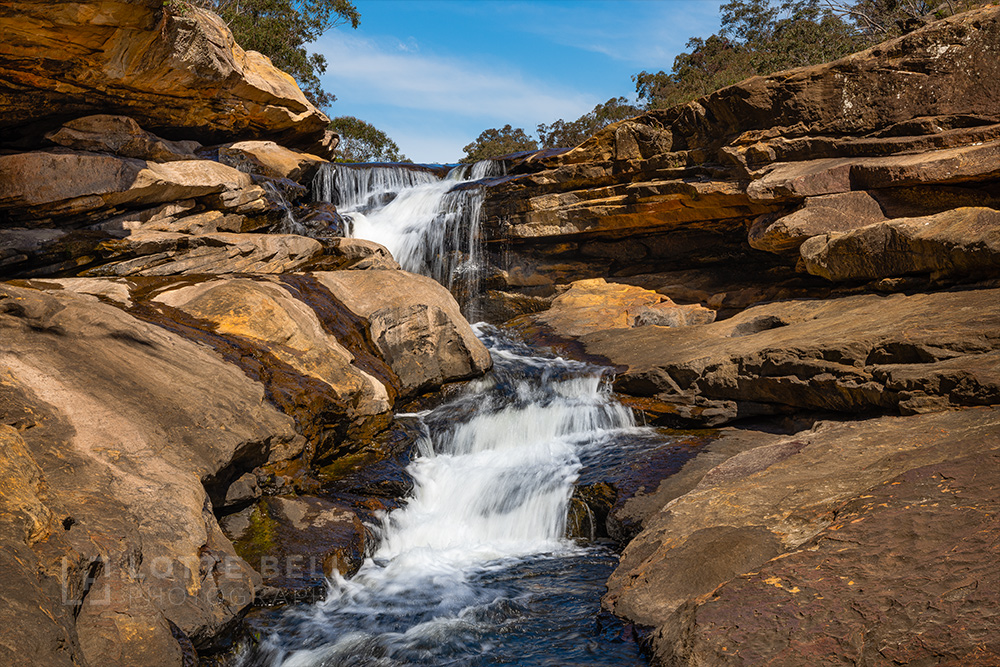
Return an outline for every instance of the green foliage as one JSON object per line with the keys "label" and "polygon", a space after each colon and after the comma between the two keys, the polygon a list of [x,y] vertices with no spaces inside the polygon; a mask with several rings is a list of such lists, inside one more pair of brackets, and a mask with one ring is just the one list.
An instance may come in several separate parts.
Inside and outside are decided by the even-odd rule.
{"label": "green foliage", "polygon": [[462,148],[466,155],[459,161],[464,164],[524,151],[536,150],[538,146],[537,142],[525,133],[522,128],[513,128],[509,123],[500,129],[489,129],[482,132],[476,140]]}
{"label": "green foliage", "polygon": [[541,148],[570,147],[578,145],[604,127],[612,123],[635,116],[639,113],[639,109],[629,103],[625,97],[610,98],[606,103],[596,105],[593,110],[574,121],[557,120],[550,124],[538,124],[537,129]]}
{"label": "green foliage", "polygon": [[647,108],[665,108],[690,101],[757,74],[764,75],[787,69],[831,61],[918,27],[924,23],[987,4],[988,0],[845,0],[730,0],[720,7],[722,18],[720,32],[705,39],[693,37],[686,45],[687,51],[677,56],[670,72],[642,72],[632,77],[640,101]]}
{"label": "green foliage", "polygon": [[756,74],[766,74],[781,70],[833,60],[865,47],[871,41],[841,14],[835,13],[827,3],[820,0],[784,0],[778,3],[767,0],[731,0],[721,6],[722,26],[720,32],[705,39],[693,38],[687,44],[688,51],[678,55],[670,72],[642,72],[633,77],[639,99],[649,108],[663,108],[686,102]]}
{"label": "green foliage", "polygon": [[335,101],[336,97],[323,89],[319,77],[326,71],[327,63],[323,55],[306,51],[306,45],[316,40],[326,31],[336,26],[349,24],[356,29],[360,20],[359,12],[350,0],[195,0],[197,4],[217,13],[229,25],[237,42],[245,49],[258,51],[270,57],[275,66],[293,76],[309,99],[318,106],[326,106]]}
{"label": "green foliage", "polygon": [[333,119],[329,127],[340,135],[340,142],[337,149],[339,156],[337,162],[409,162],[408,158],[401,154],[398,145],[383,132],[369,123],[352,116],[342,116]]}
{"label": "green foliage", "polygon": [[856,0],[852,2],[830,0],[826,3],[836,12],[850,19],[858,30],[873,43],[894,37],[919,27],[925,23],[986,5],[992,4],[993,0],[946,0],[942,1],[914,0]]}

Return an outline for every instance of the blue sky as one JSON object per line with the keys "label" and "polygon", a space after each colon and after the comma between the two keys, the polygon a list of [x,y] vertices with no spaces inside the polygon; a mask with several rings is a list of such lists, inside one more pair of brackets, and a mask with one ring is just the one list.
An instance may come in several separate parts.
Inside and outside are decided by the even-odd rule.
{"label": "blue sky", "polygon": [[330,116],[351,115],[366,120],[387,133],[410,159],[419,162],[455,162],[463,155],[462,147],[475,139],[481,131],[510,123],[533,134],[538,123],[575,119],[613,96],[634,97],[633,73],[666,70],[691,36],[707,37],[719,28],[719,0],[354,0],[362,18],[358,30],[343,27],[330,31],[312,45],[312,50],[325,54],[330,64],[322,82],[339,99],[326,110]]}

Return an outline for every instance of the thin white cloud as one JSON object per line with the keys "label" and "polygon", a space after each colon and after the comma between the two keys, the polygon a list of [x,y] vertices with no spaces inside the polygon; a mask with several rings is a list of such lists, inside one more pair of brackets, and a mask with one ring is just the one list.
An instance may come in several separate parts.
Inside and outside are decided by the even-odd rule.
{"label": "thin white cloud", "polygon": [[557,118],[575,118],[591,109],[596,102],[590,96],[528,77],[517,71],[501,69],[484,64],[420,53],[415,43],[409,43],[401,50],[399,40],[385,41],[367,39],[348,33],[338,31],[329,34],[318,42],[315,50],[324,54],[330,64],[324,77],[326,86],[336,93],[342,104],[354,98],[358,103],[383,105],[407,109],[455,114],[507,123],[526,124],[532,129],[537,122]]}
{"label": "thin white cloud", "polygon": [[594,0],[585,4],[586,11],[580,11],[580,7],[548,2],[492,3],[472,3],[472,9],[502,11],[507,15],[518,17],[519,28],[556,44],[602,54],[616,60],[647,68],[669,69],[677,53],[684,50],[687,40],[693,36],[706,37],[719,28],[719,0],[672,0],[612,1]]}

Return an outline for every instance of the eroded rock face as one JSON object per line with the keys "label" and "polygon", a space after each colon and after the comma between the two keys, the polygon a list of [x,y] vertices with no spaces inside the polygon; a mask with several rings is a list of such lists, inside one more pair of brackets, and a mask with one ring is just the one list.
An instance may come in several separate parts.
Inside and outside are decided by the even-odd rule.
{"label": "eroded rock face", "polygon": [[809,431],[739,453],[709,471],[695,487],[646,519],[641,534],[629,544],[610,583],[605,603],[618,614],[655,628],[652,641],[657,663],[685,665],[802,664],[803,659],[910,663],[952,661],[964,664],[991,664],[999,648],[993,639],[996,574],[993,566],[1000,424],[996,408],[979,408],[910,417],[891,417],[847,423],[822,423]]}
{"label": "eroded rock face", "polygon": [[61,128],[46,135],[48,141],[67,148],[93,152],[107,152],[123,157],[128,157],[157,162],[196,159],[195,152],[202,146],[194,141],[171,142],[160,138],[153,134],[142,129],[136,121],[129,117],[104,114],[99,114],[79,118],[64,124]]}
{"label": "eroded rock face", "polygon": [[456,323],[464,323],[458,304],[449,292],[433,279],[404,272],[374,269],[365,271],[317,272],[314,277],[355,314],[367,321],[373,342],[392,367],[401,382],[403,395],[412,395],[429,388],[439,386],[449,379],[461,379],[475,376],[489,369],[492,363],[488,352],[468,327]]}
{"label": "eroded rock face", "polygon": [[[205,348],[89,297],[68,292],[49,293],[3,285],[0,305],[3,424],[13,424],[46,487],[38,496],[55,520],[46,523],[47,538],[30,541],[40,577],[29,600],[55,609],[55,622],[75,628],[79,651],[71,633],[58,665],[117,656],[121,664],[181,664],[182,654],[169,628],[171,622],[204,649],[252,599],[257,577],[236,555],[215,522],[205,485],[226,484],[227,471],[295,455],[304,446],[290,419],[263,400],[263,388]],[[41,630],[28,615],[5,625],[5,636],[34,635]],[[21,656],[10,664],[22,664],[39,656]],[[78,605],[63,605],[59,590]],[[75,626],[64,619],[69,612],[76,616]]]}
{"label": "eroded rock face", "polygon": [[901,218],[869,225],[844,233],[834,232],[815,236],[805,241],[799,249],[805,266],[810,273],[835,281],[868,280],[913,274],[930,274],[932,278],[956,276],[991,276],[1000,271],[1000,211],[990,208],[967,207],[955,209],[934,215],[914,218]]}
{"label": "eroded rock face", "polygon": [[[108,661],[126,665],[188,665],[187,641],[200,651],[213,649],[258,594],[270,600],[277,589],[313,590],[323,575],[356,567],[363,545],[363,530],[354,514],[323,507],[282,507],[281,517],[307,542],[317,527],[345,537],[344,548],[315,550],[321,566],[297,584],[272,581],[263,589],[261,575],[241,559],[218,525],[215,515],[239,511],[262,494],[263,466],[329,462],[369,441],[387,425],[394,400],[402,391],[460,379],[482,371],[489,360],[484,348],[458,347],[474,336],[443,287],[433,292],[415,276],[388,270],[379,282],[363,285],[350,280],[356,304],[392,298],[363,292],[390,284],[424,303],[424,310],[386,307],[371,315],[372,321],[442,345],[449,352],[436,363],[431,348],[422,349],[414,366],[402,347],[378,346],[368,323],[309,275],[202,280],[182,278],[78,278],[31,281],[29,287],[0,284],[0,435],[4,472],[0,538],[9,567],[4,592],[4,640],[0,649],[7,663],[69,665]],[[33,653],[10,652],[8,640],[33,648]]]}
{"label": "eroded rock face", "polygon": [[227,26],[215,15],[192,6],[179,13],[158,0],[121,1],[91,0],[84,2],[7,2],[1,10],[0,40],[6,45],[0,60],[0,104],[5,110],[0,126],[9,140],[29,141],[58,126],[69,117],[98,113],[125,115],[135,119],[143,128],[171,138],[194,139],[206,144],[243,139],[272,139],[290,146],[326,150],[316,145],[326,139],[328,119],[308,102],[290,75],[276,69],[264,55],[244,51],[235,43]]}
{"label": "eroded rock face", "polygon": [[646,326],[679,327],[712,322],[715,318],[715,311],[696,304],[679,306],[668,298],[653,291],[629,285],[608,283],[603,278],[573,282],[569,289],[554,299],[548,309],[518,321],[518,328],[529,328],[533,325],[541,325],[546,329],[563,338],[572,339],[601,330]]}
{"label": "eroded rock face", "polygon": [[[562,153],[533,155],[512,167],[512,176],[488,188],[483,220],[492,240],[510,244],[510,253],[498,247],[493,259],[511,291],[540,296],[550,296],[557,286],[581,279],[696,271],[715,282],[735,263],[762,267],[801,296],[811,296],[818,285],[807,276],[794,274],[799,246],[810,237],[845,232],[884,220],[921,217],[971,205],[999,210],[1000,92],[994,46],[1000,34],[1000,10],[987,8],[941,20],[900,38],[831,63],[755,77],[685,105],[651,112],[611,125],[573,149]],[[984,271],[958,267],[946,274],[925,270],[949,283],[980,281]],[[947,249],[927,247],[928,263],[946,262]],[[895,267],[888,259],[880,277],[923,270]]]}
{"label": "eroded rock face", "polygon": [[1000,292],[986,289],[931,294],[880,296],[866,295],[819,301],[788,301],[752,307],[729,319],[701,326],[672,329],[648,327],[597,332],[579,338],[586,352],[603,358],[622,369],[615,382],[617,391],[652,398],[663,403],[663,419],[680,423],[714,425],[752,416],[807,411],[910,413],[962,405],[987,405],[1000,401],[995,358],[1000,347]]}
{"label": "eroded rock face", "polygon": [[270,141],[242,141],[219,147],[219,158],[221,162],[242,170],[272,178],[289,179],[298,183],[308,183],[320,166],[328,161],[316,156],[291,150]]}
{"label": "eroded rock face", "polygon": [[376,378],[353,365],[354,355],[326,331],[314,311],[306,304],[296,299],[280,285],[256,280],[233,279],[212,281],[162,292],[154,297],[153,301],[178,309],[198,319],[212,323],[214,332],[225,335],[243,336],[266,343],[271,353],[300,373],[318,379],[331,387],[336,397],[347,406],[347,417],[374,416],[389,411],[391,404],[386,387]]}

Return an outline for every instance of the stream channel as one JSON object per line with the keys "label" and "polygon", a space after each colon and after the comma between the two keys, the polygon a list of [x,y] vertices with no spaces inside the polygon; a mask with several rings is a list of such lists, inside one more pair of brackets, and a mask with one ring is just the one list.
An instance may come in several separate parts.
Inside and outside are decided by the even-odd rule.
{"label": "stream channel", "polygon": [[[631,412],[613,399],[607,369],[558,357],[515,341],[501,330],[481,323],[474,328],[493,356],[494,368],[486,377],[470,382],[445,404],[426,412],[396,415],[418,423],[417,453],[408,469],[415,487],[403,506],[383,515],[375,528],[377,547],[353,579],[334,578],[324,601],[277,609],[260,631],[260,642],[239,657],[239,666],[299,667],[430,665],[647,665],[630,628],[600,610],[600,596],[618,557],[607,542],[566,538],[567,513],[575,485],[604,481],[648,451],[670,449],[669,435],[636,424]],[[477,223],[484,190],[476,182],[497,174],[497,161],[453,168],[446,176],[405,167],[331,165],[319,174],[313,188],[321,199],[332,201],[349,221],[353,235],[383,243],[406,270],[428,274],[452,289],[474,289],[481,263]],[[465,303],[465,311],[474,321],[476,305]],[[675,459],[687,458],[678,446]]]}

